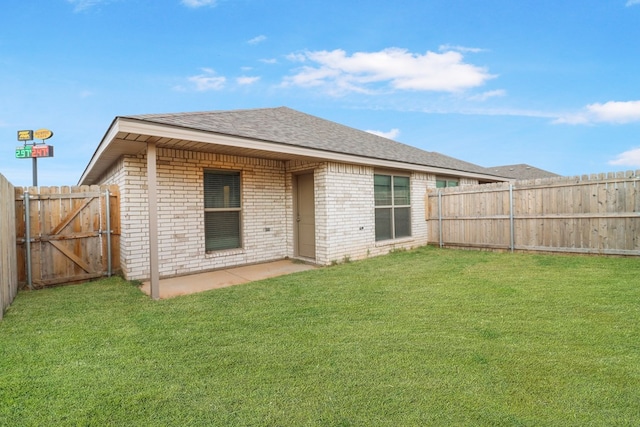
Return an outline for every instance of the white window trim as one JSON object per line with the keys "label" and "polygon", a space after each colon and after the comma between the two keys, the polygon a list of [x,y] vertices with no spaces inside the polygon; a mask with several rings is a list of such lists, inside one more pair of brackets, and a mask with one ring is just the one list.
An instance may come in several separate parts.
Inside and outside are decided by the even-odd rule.
{"label": "white window trim", "polygon": [[[412,213],[413,209],[412,205],[413,201],[413,197],[411,197],[411,191],[412,183],[410,174],[393,172],[391,171],[374,171],[374,181],[376,175],[385,176],[391,176],[391,205],[375,205],[375,184],[374,187],[374,217],[375,215],[375,210],[380,209],[391,209],[391,227],[392,237],[389,239],[376,240],[376,245],[383,244],[395,243],[399,241],[412,240],[413,238]],[[409,179],[409,205],[395,205],[394,202],[395,199],[394,194],[394,177],[403,177]],[[396,208],[409,208],[409,236],[396,237],[395,220],[395,212]],[[374,226],[374,237],[378,234]]]}
{"label": "white window trim", "polygon": [[[238,234],[239,246],[235,248],[215,249],[208,249],[206,239],[206,231],[203,236],[205,240],[204,245],[206,254],[215,254],[235,252],[244,250],[243,225],[243,197],[242,193],[243,189],[243,179],[241,170],[222,169],[210,168],[204,168],[202,178],[203,186],[203,197],[205,197],[205,193],[204,182],[206,174],[227,173],[237,173],[239,177],[240,181],[239,207],[221,208],[204,208],[204,212],[239,212],[239,227]],[[206,223],[203,214],[203,224],[206,230]]]}

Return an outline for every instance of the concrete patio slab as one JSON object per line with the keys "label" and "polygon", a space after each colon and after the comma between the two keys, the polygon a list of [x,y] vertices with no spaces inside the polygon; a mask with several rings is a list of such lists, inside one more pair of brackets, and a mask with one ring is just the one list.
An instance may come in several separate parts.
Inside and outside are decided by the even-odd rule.
{"label": "concrete patio slab", "polygon": [[[272,262],[237,267],[221,270],[163,279],[159,280],[160,298],[163,299],[241,284],[264,279],[317,268],[315,265],[297,262],[290,260],[280,260]],[[144,281],[140,289],[146,294],[150,296],[150,281]]]}

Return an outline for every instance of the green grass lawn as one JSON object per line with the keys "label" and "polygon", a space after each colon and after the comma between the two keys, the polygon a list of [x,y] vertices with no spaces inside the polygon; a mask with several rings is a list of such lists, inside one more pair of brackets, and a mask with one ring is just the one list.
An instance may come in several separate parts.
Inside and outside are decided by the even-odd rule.
{"label": "green grass lawn", "polygon": [[640,259],[494,253],[423,248],[164,301],[151,301],[132,284],[116,278],[80,285],[20,293],[0,325],[0,426],[84,425],[357,426],[640,426]]}

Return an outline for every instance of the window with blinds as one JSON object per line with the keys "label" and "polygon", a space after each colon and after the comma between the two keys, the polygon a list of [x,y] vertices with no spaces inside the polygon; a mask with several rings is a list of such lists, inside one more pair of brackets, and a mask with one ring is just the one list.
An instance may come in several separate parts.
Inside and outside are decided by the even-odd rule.
{"label": "window with blinds", "polygon": [[234,171],[204,170],[205,236],[205,243],[206,251],[215,251],[229,249],[240,248],[242,244],[241,239],[241,187],[240,172]]}
{"label": "window with blinds", "polygon": [[400,176],[375,174],[374,179],[375,223],[375,237],[376,241],[393,239],[411,236],[410,178],[407,176]]}
{"label": "window with blinds", "polygon": [[459,184],[458,180],[454,178],[450,178],[438,177],[436,179],[436,188],[440,188],[457,187]]}

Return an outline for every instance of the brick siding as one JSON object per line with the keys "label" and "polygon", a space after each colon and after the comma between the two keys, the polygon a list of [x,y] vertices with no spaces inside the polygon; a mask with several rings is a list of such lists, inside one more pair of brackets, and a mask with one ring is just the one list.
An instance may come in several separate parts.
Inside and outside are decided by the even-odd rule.
{"label": "brick siding", "polygon": [[[435,175],[416,173],[411,174],[412,224],[412,237],[393,241],[376,242],[373,189],[373,167],[326,162],[282,161],[157,148],[159,265],[161,278],[217,269],[232,266],[295,257],[294,182],[294,175],[300,172],[314,170],[316,228],[316,263],[324,264],[354,260],[387,253],[394,249],[415,247],[427,244],[427,228],[424,199],[427,189],[435,187]],[[125,278],[142,280],[149,277],[146,157],[142,154],[122,157],[101,179],[101,183],[119,184],[121,196],[121,264]],[[208,253],[205,251],[204,228],[203,172],[208,169],[241,171],[242,189],[242,248]]]}

